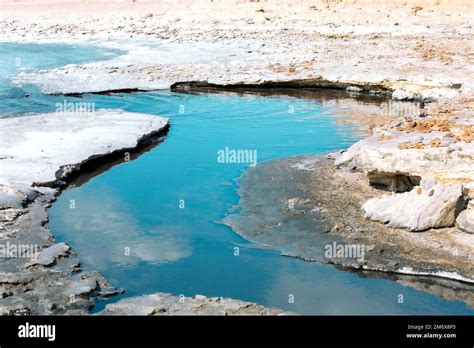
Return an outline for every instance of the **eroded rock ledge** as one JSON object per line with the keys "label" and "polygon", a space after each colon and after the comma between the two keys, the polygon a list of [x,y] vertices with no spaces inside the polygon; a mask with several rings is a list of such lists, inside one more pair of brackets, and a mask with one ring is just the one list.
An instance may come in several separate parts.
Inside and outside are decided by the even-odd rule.
{"label": "eroded rock ledge", "polygon": [[367,201],[362,208],[367,218],[385,223],[392,227],[406,229],[410,231],[424,231],[431,228],[454,227],[459,216],[458,226],[465,232],[474,233],[472,215],[472,201],[474,197],[474,125],[472,113],[467,113],[461,118],[450,115],[443,118],[426,115],[422,117],[417,115],[401,119],[374,131],[374,135],[355,144],[336,158],[335,164],[363,173],[367,176],[371,185],[382,189],[380,195]]}
{"label": "eroded rock ledge", "polygon": [[81,112],[52,113],[0,119],[0,126],[0,212],[0,241],[2,256],[0,267],[0,314],[7,315],[46,314],[85,314],[96,300],[121,292],[112,287],[103,276],[96,272],[81,272],[80,262],[66,243],[56,243],[46,224],[48,220],[47,209],[65,184],[85,167],[99,159],[106,160],[143,147],[164,135],[168,129],[168,120],[158,116],[130,113],[119,110],[99,110],[91,113]]}

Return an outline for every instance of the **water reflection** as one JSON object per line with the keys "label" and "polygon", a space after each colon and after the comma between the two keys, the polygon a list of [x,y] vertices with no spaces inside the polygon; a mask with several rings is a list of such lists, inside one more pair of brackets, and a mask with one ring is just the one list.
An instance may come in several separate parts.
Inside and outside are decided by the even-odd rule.
{"label": "water reflection", "polygon": [[175,226],[158,225],[145,228],[141,227],[135,216],[128,211],[126,202],[106,188],[96,190],[86,190],[77,192],[70,204],[69,208],[63,209],[59,219],[61,224],[77,232],[70,236],[68,242],[73,245],[80,244],[81,241],[87,240],[88,248],[87,253],[81,253],[82,261],[88,264],[94,264],[100,269],[111,267],[134,267],[140,262],[146,262],[156,266],[166,262],[173,262],[191,255],[191,248],[189,240],[184,237]]}

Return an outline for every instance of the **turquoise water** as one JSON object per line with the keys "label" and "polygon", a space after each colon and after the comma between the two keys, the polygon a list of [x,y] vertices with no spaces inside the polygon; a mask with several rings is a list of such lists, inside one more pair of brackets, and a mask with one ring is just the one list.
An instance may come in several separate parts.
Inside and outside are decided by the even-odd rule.
{"label": "turquoise water", "polygon": [[[68,242],[79,255],[85,270],[99,270],[116,286],[126,290],[125,297],[160,291],[191,296],[196,294],[231,297],[306,314],[473,314],[463,302],[446,300],[387,279],[367,278],[329,266],[283,257],[274,252],[241,247],[236,256],[234,246],[248,243],[220,222],[238,201],[236,178],[248,167],[249,163],[219,163],[217,153],[225,148],[256,151],[258,163],[276,158],[311,153],[321,153],[345,148],[362,136],[353,126],[339,122],[328,111],[320,99],[301,99],[285,96],[260,96],[245,94],[183,94],[161,91],[156,93],[122,94],[110,96],[86,94],[83,99],[66,98],[71,101],[95,102],[97,108],[116,108],[170,117],[171,128],[164,142],[134,161],[120,164],[80,186],[65,191],[50,210],[50,228],[58,240]],[[31,104],[29,112],[53,110],[59,96],[44,96],[37,92],[38,110]],[[40,51],[46,62],[49,55],[55,64],[64,64],[60,58],[67,48]],[[16,112],[9,106],[1,110],[2,114]],[[103,57],[99,52],[92,50],[85,55]],[[36,45],[19,50],[34,52]],[[399,294],[404,295],[404,304],[398,303]],[[97,306],[96,311],[105,305],[105,301]],[[118,301],[119,296],[108,301]]]}
{"label": "turquoise water", "polygon": [[41,94],[38,87],[30,84],[24,84],[12,83],[11,79],[19,74],[33,72],[39,70],[63,66],[69,64],[78,64],[107,59],[119,53],[120,51],[96,47],[92,46],[51,44],[32,45],[9,43],[0,43],[0,99],[2,102],[0,105],[0,115],[7,115],[20,114],[32,112],[48,112],[56,110],[54,106],[57,101],[62,102],[65,98],[62,96],[50,96],[47,98]]}

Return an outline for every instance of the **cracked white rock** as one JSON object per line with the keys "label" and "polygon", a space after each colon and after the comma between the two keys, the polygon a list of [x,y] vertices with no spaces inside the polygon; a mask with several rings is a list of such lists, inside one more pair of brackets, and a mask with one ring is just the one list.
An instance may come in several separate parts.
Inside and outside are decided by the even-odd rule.
{"label": "cracked white rock", "polygon": [[474,234],[474,208],[470,208],[466,209],[460,213],[456,220],[456,227],[465,232]]}
{"label": "cracked white rock", "polygon": [[34,257],[29,265],[39,265],[48,266],[55,262],[58,258],[67,255],[70,249],[70,246],[62,242],[63,243],[58,243],[51,246],[43,250],[37,254],[35,258]]}
{"label": "cracked white rock", "polygon": [[362,208],[365,213],[365,217],[369,219],[386,223],[391,227],[398,228],[403,228],[413,231],[421,231],[433,228],[449,227],[454,225],[457,212],[462,202],[462,185],[445,185],[438,183],[428,190],[423,190],[423,187],[417,186],[408,192],[377,198],[372,198],[365,203]]}
{"label": "cracked white rock", "polygon": [[437,138],[442,140],[446,136],[441,132],[434,132],[420,134],[415,132],[407,133],[396,131],[390,131],[392,139],[383,141],[379,140],[380,134],[375,134],[356,143],[336,159],[335,165],[348,165],[364,172],[372,172],[401,174],[424,177],[432,177],[437,179],[456,180],[467,182],[474,182],[474,142],[469,143],[459,142],[453,145],[434,147],[428,146],[418,149],[400,149],[399,145],[417,143],[422,139],[423,143],[429,143]]}
{"label": "cracked white rock", "polygon": [[416,93],[406,90],[396,89],[392,94],[392,99],[395,100],[413,100],[418,98],[420,96]]}
{"label": "cracked white rock", "polygon": [[96,279],[92,278],[86,278],[69,284],[65,291],[65,294],[71,296],[75,296],[86,295],[88,294],[92,291],[97,288],[97,283]]}
{"label": "cracked white rock", "polygon": [[428,89],[421,92],[420,95],[420,99],[425,102],[432,102],[437,101],[443,99],[447,99],[454,98],[459,95],[459,91],[449,88],[431,88],[433,89]]}

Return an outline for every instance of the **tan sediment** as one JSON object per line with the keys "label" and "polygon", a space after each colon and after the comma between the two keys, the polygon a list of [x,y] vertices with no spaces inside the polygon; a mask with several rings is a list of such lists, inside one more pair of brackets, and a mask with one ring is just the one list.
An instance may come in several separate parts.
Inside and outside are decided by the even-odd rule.
{"label": "tan sediment", "polygon": [[[378,190],[370,186],[366,177],[360,173],[336,169],[333,165],[331,160],[324,160],[314,167],[311,176],[309,187],[311,194],[327,211],[326,215],[332,225],[337,225],[342,228],[334,229],[330,233],[342,236],[347,244],[357,243],[368,246],[373,245],[366,258],[365,268],[370,269],[383,269],[383,265],[391,271],[395,271],[403,265],[407,265],[416,270],[443,270],[459,274],[468,279],[474,280],[474,265],[472,257],[474,253],[474,235],[463,233],[455,228],[433,229],[419,233],[410,232],[403,229],[390,228],[385,225],[365,219],[361,207],[369,199],[381,195]],[[346,226],[352,231],[356,230],[359,233],[348,233]]]}

